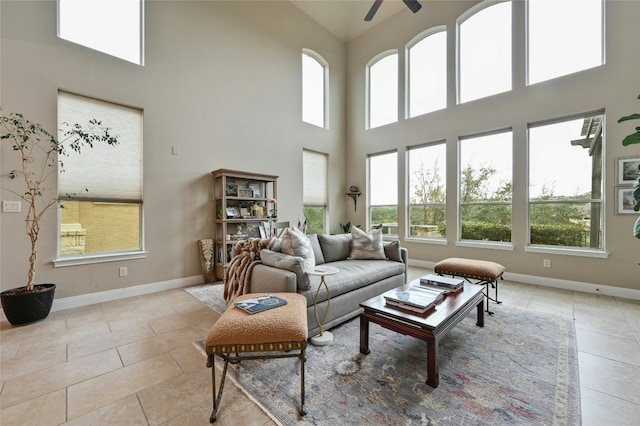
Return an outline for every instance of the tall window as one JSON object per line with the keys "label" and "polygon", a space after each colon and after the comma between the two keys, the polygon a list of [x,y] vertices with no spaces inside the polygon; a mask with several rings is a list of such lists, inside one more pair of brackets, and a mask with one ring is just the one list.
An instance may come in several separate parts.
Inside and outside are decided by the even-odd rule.
{"label": "tall window", "polygon": [[529,0],[528,4],[528,77],[529,85],[604,64],[603,10],[604,6],[604,0],[559,1]]}
{"label": "tall window", "polygon": [[421,34],[416,40],[409,43],[407,49],[407,99],[408,103],[407,116],[414,117],[434,111],[446,108],[447,98],[447,36],[446,27],[439,27],[429,31],[426,36]]}
{"label": "tall window", "polygon": [[387,235],[398,235],[398,207],[397,184],[397,151],[380,154],[370,155],[368,159],[369,203],[369,228],[383,224],[383,233]]}
{"label": "tall window", "polygon": [[398,118],[398,56],[397,52],[393,51],[384,53],[373,60],[367,67],[368,103],[368,128],[374,128],[390,123],[397,122]]}
{"label": "tall window", "polygon": [[325,61],[318,54],[307,49],[304,49],[302,55],[302,119],[306,122],[321,127],[326,127],[325,115],[326,105],[326,94],[327,66]]}
{"label": "tall window", "polygon": [[140,65],[142,64],[143,38],[143,0],[95,0],[91,1],[81,0],[58,0],[58,36],[64,39]]}
{"label": "tall window", "polygon": [[60,92],[58,98],[58,122],[62,123],[86,125],[92,118],[98,120],[111,129],[111,133],[119,137],[119,144],[115,146],[95,144],[92,149],[85,149],[80,156],[73,152],[64,161],[65,171],[59,173],[58,186],[62,207],[60,211],[60,255],[67,256],[100,255],[140,251],[142,247],[141,231],[142,189],[142,111],[119,105],[67,93]]}
{"label": "tall window", "polygon": [[603,155],[602,127],[603,115],[598,114],[588,116],[568,119],[552,123],[529,125],[529,244],[534,245],[543,245],[598,249],[602,249],[603,199],[603,177],[602,173]]}
{"label": "tall window", "polygon": [[512,6],[510,1],[497,3],[486,0],[476,7],[472,8],[458,20],[458,30],[459,56],[458,60],[459,86],[458,98],[460,103],[466,102],[511,90],[512,86]]}
{"label": "tall window", "polygon": [[480,136],[465,137],[460,139],[460,167],[459,186],[460,196],[459,202],[460,208],[460,239],[500,242],[511,242],[512,206],[512,131],[503,131]]}
{"label": "tall window", "polygon": [[423,238],[441,238],[445,236],[446,206],[446,145],[444,141],[436,143],[408,149],[409,179],[409,229],[408,236]]}
{"label": "tall window", "polygon": [[307,233],[312,234],[325,232],[327,197],[327,155],[313,151],[303,150],[303,193],[304,215],[307,222]]}

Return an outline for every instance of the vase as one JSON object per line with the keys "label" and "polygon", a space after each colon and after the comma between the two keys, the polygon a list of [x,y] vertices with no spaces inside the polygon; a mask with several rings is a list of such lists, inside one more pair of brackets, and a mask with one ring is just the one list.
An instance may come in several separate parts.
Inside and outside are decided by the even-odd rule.
{"label": "vase", "polygon": [[53,303],[56,286],[55,284],[36,284],[33,291],[28,292],[23,291],[24,287],[16,288],[4,291],[0,294],[0,298],[3,309],[8,321],[13,325],[19,325],[26,324],[46,318],[50,311]]}

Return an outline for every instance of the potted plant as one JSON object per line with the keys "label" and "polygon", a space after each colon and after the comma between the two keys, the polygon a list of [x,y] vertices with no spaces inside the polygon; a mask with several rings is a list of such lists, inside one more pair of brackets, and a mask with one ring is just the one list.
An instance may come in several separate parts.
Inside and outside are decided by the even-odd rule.
{"label": "potted plant", "polygon": [[34,284],[37,265],[37,245],[41,229],[41,221],[46,211],[58,204],[57,191],[48,183],[51,177],[64,170],[63,157],[68,156],[71,151],[79,153],[86,148],[91,148],[96,143],[118,144],[118,138],[110,134],[110,129],[102,126],[101,122],[94,119],[90,121],[86,129],[80,124],[71,125],[63,123],[61,140],[38,124],[32,122],[19,113],[5,114],[0,108],[0,143],[9,145],[18,158],[21,167],[1,177],[11,180],[19,179],[21,184],[14,186],[0,186],[1,189],[16,196],[26,204],[25,231],[30,243],[29,264],[26,276],[26,285],[1,292],[0,297],[4,312],[9,322],[14,325],[24,324],[45,318],[49,314],[54,298],[55,284]]}
{"label": "potted plant", "polygon": [[[640,126],[636,127],[635,132],[625,137],[622,142],[623,146],[640,143]],[[633,193],[634,201],[634,211],[640,211],[640,176],[635,180]],[[640,113],[635,113],[618,118],[618,123],[620,123],[631,120],[636,120],[640,119]],[[633,234],[636,238],[640,238],[640,217],[634,223]],[[637,99],[640,99],[640,95],[638,95]],[[639,167],[639,176],[640,174],[640,165]]]}

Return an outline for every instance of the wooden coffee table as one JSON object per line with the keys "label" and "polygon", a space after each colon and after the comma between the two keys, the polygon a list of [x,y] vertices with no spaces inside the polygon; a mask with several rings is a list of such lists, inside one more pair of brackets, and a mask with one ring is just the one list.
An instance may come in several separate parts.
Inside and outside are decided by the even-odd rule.
{"label": "wooden coffee table", "polygon": [[[435,388],[439,386],[438,348],[440,340],[476,307],[477,313],[477,319],[476,326],[484,327],[484,303],[483,286],[465,283],[462,291],[449,295],[436,306],[435,310],[431,310],[424,314],[413,313],[386,305],[384,297],[380,295],[370,299],[360,304],[364,311],[360,316],[360,352],[366,355],[370,353],[369,346],[369,323],[373,322],[385,328],[423,340],[427,343],[427,384]],[[404,290],[410,286],[419,284],[419,279],[398,288]]]}

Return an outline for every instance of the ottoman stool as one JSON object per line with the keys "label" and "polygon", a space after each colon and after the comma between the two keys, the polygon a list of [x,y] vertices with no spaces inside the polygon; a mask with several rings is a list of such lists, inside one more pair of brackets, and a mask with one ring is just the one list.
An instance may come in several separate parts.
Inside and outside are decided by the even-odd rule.
{"label": "ottoman stool", "polygon": [[[307,302],[305,297],[296,293],[272,293],[286,300],[288,304],[254,314],[249,314],[231,304],[211,328],[204,343],[207,355],[207,367],[211,368],[213,401],[213,409],[210,419],[211,424],[216,421],[229,362],[235,364],[243,360],[285,358],[296,357],[300,359],[301,369],[301,399],[300,414],[305,415],[304,403],[305,399],[305,351],[308,337],[307,316]],[[219,387],[216,395],[216,384],[214,359],[216,354],[225,361]],[[253,293],[239,296],[234,302],[266,295]]]}
{"label": "ottoman stool", "polygon": [[[474,284],[486,285],[485,295],[486,299],[486,312],[491,315],[494,313],[489,310],[489,300],[492,300],[498,304],[502,303],[498,298],[498,279],[503,279],[502,276],[506,269],[503,265],[489,261],[461,258],[447,258],[437,263],[434,267],[434,272],[440,275],[445,275],[458,276],[464,278],[471,283],[471,279],[477,280]],[[490,297],[489,292],[489,286],[495,289],[495,298]]]}

